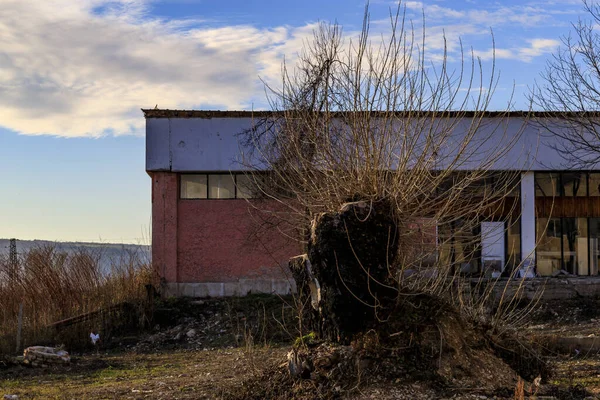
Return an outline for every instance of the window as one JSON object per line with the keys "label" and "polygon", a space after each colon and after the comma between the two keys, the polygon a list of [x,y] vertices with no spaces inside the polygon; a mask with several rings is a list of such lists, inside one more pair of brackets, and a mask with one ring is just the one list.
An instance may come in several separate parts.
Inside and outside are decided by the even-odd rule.
{"label": "window", "polygon": [[587,218],[562,218],[562,225],[563,269],[572,274],[581,275],[588,275],[588,239]]}
{"label": "window", "polygon": [[451,265],[453,269],[463,274],[470,275],[481,272],[481,242],[480,237],[481,231],[479,225],[473,226],[467,225],[464,221],[458,220],[438,225],[439,254],[440,260],[443,264]]}
{"label": "window", "polygon": [[234,177],[230,174],[212,174],[208,176],[209,198],[214,199],[228,199],[235,198],[235,184]]}
{"label": "window", "polygon": [[224,173],[220,174],[180,174],[180,199],[246,199],[256,197],[257,193],[254,187],[254,179],[243,173],[232,174],[230,173]]}
{"label": "window", "polygon": [[571,274],[582,275],[597,274],[598,258],[597,244],[598,230],[598,219],[594,218],[544,218],[537,218],[537,272],[543,276],[552,276],[561,269]]}
{"label": "window", "polygon": [[559,195],[557,188],[559,185],[559,173],[535,173],[535,182],[536,196],[543,197],[554,197]]}
{"label": "window", "polygon": [[535,185],[537,197],[575,197],[600,196],[600,173],[594,172],[580,172],[567,171],[563,172],[541,173],[535,173]]}
{"label": "window", "polygon": [[207,175],[201,174],[187,174],[181,176],[180,197],[184,199],[207,199]]}
{"label": "window", "polygon": [[551,276],[562,268],[561,236],[561,224],[559,218],[547,219],[549,218],[538,218],[536,227],[537,237],[537,246],[536,250],[537,254],[536,258],[537,270],[538,274],[545,276]]}
{"label": "window", "polygon": [[589,218],[589,255],[590,275],[599,275],[600,248],[600,218]]}
{"label": "window", "polygon": [[587,196],[587,174],[579,172],[571,172],[567,173],[561,173],[561,186],[560,195],[568,197],[583,197]]}
{"label": "window", "polygon": [[600,196],[600,173],[590,173],[589,176],[589,195],[595,197],[596,197]]}
{"label": "window", "polygon": [[521,222],[518,218],[514,220],[510,220],[506,222],[507,229],[506,230],[506,266],[510,270],[507,272],[511,272],[519,267],[521,260]]}
{"label": "window", "polygon": [[237,174],[236,177],[236,182],[237,198],[241,198],[245,199],[255,197],[255,193],[256,189],[254,186],[255,184],[252,178],[248,175],[242,174]]}

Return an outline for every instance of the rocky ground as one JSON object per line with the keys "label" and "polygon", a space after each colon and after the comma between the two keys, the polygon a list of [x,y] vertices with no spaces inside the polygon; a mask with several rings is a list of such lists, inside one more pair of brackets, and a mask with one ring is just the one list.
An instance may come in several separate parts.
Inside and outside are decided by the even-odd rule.
{"label": "rocky ground", "polygon": [[[453,364],[455,369],[488,376],[490,385],[483,387],[468,387],[457,380],[452,384],[419,379],[400,374],[393,380],[388,379],[361,381],[362,374],[355,375],[352,382],[342,381],[343,357],[353,350],[351,346],[336,348],[316,343],[315,347],[322,355],[321,370],[332,374],[318,379],[293,380],[287,371],[289,350],[300,336],[294,316],[292,299],[263,296],[253,298],[166,303],[158,307],[153,328],[141,335],[116,338],[103,342],[98,349],[90,348],[86,353],[72,354],[71,364],[37,368],[13,363],[7,356],[0,363],[0,395],[13,395],[20,399],[191,399],[314,398],[316,392],[323,398],[388,399],[519,399],[518,381],[505,369],[485,365],[485,360],[478,366]],[[548,303],[532,314],[527,333],[543,342],[546,355],[552,363],[553,377],[536,387],[532,382],[522,382],[524,398],[537,391],[538,398],[575,399],[595,398],[600,392],[600,357],[598,350],[580,346],[560,344],[558,338],[571,337],[600,337],[600,301],[596,299]],[[358,367],[368,371],[370,376],[379,369],[383,361],[375,360]],[[322,384],[328,378],[341,380],[337,385]]]}

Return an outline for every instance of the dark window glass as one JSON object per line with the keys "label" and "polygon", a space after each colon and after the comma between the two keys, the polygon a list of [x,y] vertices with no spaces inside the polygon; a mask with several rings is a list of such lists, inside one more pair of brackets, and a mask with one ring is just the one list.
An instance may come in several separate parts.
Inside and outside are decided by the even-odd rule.
{"label": "dark window glass", "polygon": [[257,190],[255,183],[252,176],[243,174],[237,174],[236,177],[236,197],[245,199],[255,197]]}
{"label": "dark window glass", "polygon": [[507,221],[507,233],[506,254],[506,258],[507,266],[506,264],[507,273],[509,274],[516,269],[519,265],[521,261],[521,229],[520,218],[515,221]]}
{"label": "dark window glass", "polygon": [[561,222],[559,218],[538,218],[536,228],[537,236],[536,259],[537,273],[542,276],[551,276],[562,268],[561,239]]}
{"label": "dark window glass", "polygon": [[581,275],[588,275],[588,249],[587,218],[562,218],[562,239],[563,261],[563,269],[572,274]]}
{"label": "dark window glass", "polygon": [[589,173],[589,195],[592,196],[596,197],[600,196],[600,173]]}
{"label": "dark window glass", "polygon": [[587,173],[571,172],[568,173],[563,173],[561,176],[561,187],[560,196],[575,197],[587,196]]}
{"label": "dark window glass", "polygon": [[559,174],[555,173],[536,173],[535,178],[536,196],[541,197],[554,197],[559,195],[557,189],[559,186]]}
{"label": "dark window glass", "polygon": [[455,271],[468,275],[480,272],[481,254],[480,228],[467,225],[463,221],[459,220],[447,223],[440,224],[438,228],[438,238],[440,246],[440,262],[447,265],[451,265]]}
{"label": "dark window glass", "polygon": [[590,275],[598,275],[599,271],[598,267],[600,259],[600,218],[589,218],[589,253]]}

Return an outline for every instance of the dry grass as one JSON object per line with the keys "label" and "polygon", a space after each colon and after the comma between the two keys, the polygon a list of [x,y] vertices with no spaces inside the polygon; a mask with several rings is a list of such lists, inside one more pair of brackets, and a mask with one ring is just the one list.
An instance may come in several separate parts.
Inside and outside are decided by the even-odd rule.
{"label": "dry grass", "polygon": [[[55,344],[63,343],[70,347],[80,347],[87,342],[90,330],[100,331],[103,338],[107,337],[111,332],[125,317],[131,320],[132,314],[143,319],[146,297],[146,286],[153,278],[151,266],[139,253],[133,252],[126,253],[117,260],[111,260],[109,271],[103,271],[101,261],[103,255],[101,247],[96,251],[76,247],[70,253],[59,251],[55,246],[42,246],[28,251],[21,255],[16,265],[10,262],[8,257],[0,258],[0,353],[15,353],[19,307],[23,304],[23,322],[21,347],[42,343]],[[100,312],[95,317],[73,325],[65,329],[49,329],[48,326],[57,321],[100,310],[124,303],[130,305],[125,314],[122,309],[109,312]]]}
{"label": "dry grass", "polygon": [[288,349],[284,347],[257,347],[250,358],[243,348],[196,351],[178,350],[149,354],[121,353],[98,356],[91,354],[78,359],[76,363],[68,366],[55,366],[42,372],[38,369],[19,367],[3,372],[0,368],[0,394],[14,394],[27,399],[227,399],[231,398],[231,393],[239,392],[246,380],[254,376],[259,371],[283,360]]}

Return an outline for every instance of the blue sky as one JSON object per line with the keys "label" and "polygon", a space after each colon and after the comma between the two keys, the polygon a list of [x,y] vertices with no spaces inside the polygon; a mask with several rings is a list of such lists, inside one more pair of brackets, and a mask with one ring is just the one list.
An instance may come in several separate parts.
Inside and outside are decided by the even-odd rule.
{"label": "blue sky", "polygon": [[[144,169],[144,120],[140,108],[159,108],[256,109],[267,108],[261,79],[277,83],[282,59],[292,61],[318,21],[338,21],[350,37],[360,29],[365,2],[353,0],[254,1],[210,0],[78,0],[35,1],[31,0],[0,0],[0,195],[0,238],[7,238],[148,243],[151,217],[150,180]],[[581,0],[531,1],[429,0],[404,2],[408,17],[419,21],[425,10],[428,50],[437,55],[445,33],[452,60],[458,56],[458,37],[481,58],[485,68],[491,67],[491,28],[496,42],[496,67],[501,75],[491,109],[504,109],[514,87],[513,108],[527,109],[524,94],[542,70],[547,59],[579,17],[586,18]],[[385,34],[385,23],[392,1],[374,0],[370,4],[373,32]]]}

